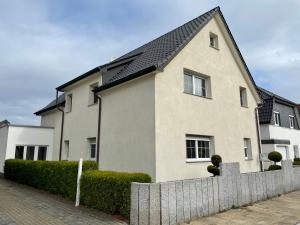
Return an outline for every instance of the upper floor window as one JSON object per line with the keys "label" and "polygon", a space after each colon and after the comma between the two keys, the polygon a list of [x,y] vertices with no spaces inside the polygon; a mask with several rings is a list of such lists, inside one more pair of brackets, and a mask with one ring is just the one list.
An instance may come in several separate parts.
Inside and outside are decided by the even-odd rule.
{"label": "upper floor window", "polygon": [[200,136],[198,137],[186,137],[186,157],[188,162],[199,161],[209,161],[212,154],[212,149],[211,138],[207,137]]}
{"label": "upper floor window", "polygon": [[280,113],[278,112],[274,112],[274,122],[275,126],[280,126],[281,122],[280,119]]}
{"label": "upper floor window", "polygon": [[98,83],[93,83],[95,84],[90,85],[89,90],[89,105],[91,105],[96,104],[98,100],[97,97],[93,91],[97,86],[98,88]]}
{"label": "upper floor window", "polygon": [[210,82],[209,77],[202,75],[186,71],[184,73],[184,92],[187,93],[191,94],[205,97],[209,97],[210,94],[209,91]]}
{"label": "upper floor window", "polygon": [[210,39],[210,47],[212,47],[218,49],[219,49],[218,36],[216,34],[212,33],[210,33],[209,39],[210,37],[209,41]]}
{"label": "upper floor window", "polygon": [[252,158],[252,154],[251,143],[251,139],[247,138],[244,138],[244,155],[246,160],[251,160]]}
{"label": "upper floor window", "polygon": [[289,124],[290,128],[294,128],[294,122],[295,124],[294,116],[290,115],[289,116]]}
{"label": "upper floor window", "polygon": [[243,87],[240,87],[240,102],[242,107],[246,107],[248,106],[247,97],[247,89]]}
{"label": "upper floor window", "polygon": [[66,108],[65,106],[66,112],[71,112],[72,110],[72,94],[68,94],[66,98]]}

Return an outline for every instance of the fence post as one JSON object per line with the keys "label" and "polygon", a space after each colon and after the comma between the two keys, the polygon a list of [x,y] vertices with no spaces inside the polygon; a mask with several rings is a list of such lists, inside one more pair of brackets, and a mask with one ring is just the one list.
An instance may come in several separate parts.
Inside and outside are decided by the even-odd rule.
{"label": "fence post", "polygon": [[75,207],[78,207],[80,203],[80,181],[82,173],[82,168],[83,160],[84,159],[80,158],[78,166],[78,172],[77,181],[77,185],[76,200]]}

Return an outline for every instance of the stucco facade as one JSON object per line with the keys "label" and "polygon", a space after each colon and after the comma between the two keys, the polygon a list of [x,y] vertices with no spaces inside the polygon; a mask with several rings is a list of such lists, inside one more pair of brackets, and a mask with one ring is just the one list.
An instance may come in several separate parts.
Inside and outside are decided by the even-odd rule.
{"label": "stucco facade", "polygon": [[[97,138],[98,116],[98,103],[90,104],[89,99],[90,89],[90,85],[101,82],[101,77],[99,73],[96,73],[88,78],[81,81],[69,87],[64,90],[66,96],[72,93],[72,108],[70,112],[67,112],[65,106],[65,116],[63,137],[62,150],[62,160],[79,160],[80,157],[86,160],[90,159],[90,154],[89,149],[88,140],[92,138]],[[69,152],[67,153],[66,145],[66,141],[70,142],[69,143]]]}

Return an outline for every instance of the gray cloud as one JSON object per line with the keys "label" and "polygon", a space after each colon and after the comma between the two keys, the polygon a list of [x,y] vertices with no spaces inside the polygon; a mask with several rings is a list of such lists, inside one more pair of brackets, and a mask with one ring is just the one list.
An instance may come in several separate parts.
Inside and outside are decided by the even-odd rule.
{"label": "gray cloud", "polygon": [[111,57],[116,57],[170,30],[220,4],[225,17],[252,73],[257,83],[295,101],[300,102],[300,42],[300,19],[298,15],[300,8],[300,1],[296,0],[278,1],[271,0],[259,1],[247,1],[229,0],[225,1],[209,0],[192,0],[140,1],[136,0],[126,1],[101,1],[91,0],[85,2],[83,7],[70,1],[21,1],[1,1],[0,6],[0,120],[7,118],[16,123],[31,123],[38,124],[39,119],[31,114],[48,103],[55,95],[55,87],[96,66],[109,61]]}

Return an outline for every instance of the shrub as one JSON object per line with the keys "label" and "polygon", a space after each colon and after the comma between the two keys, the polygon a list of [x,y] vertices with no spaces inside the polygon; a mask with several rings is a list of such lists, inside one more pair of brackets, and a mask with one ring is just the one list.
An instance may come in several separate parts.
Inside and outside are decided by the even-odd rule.
{"label": "shrub", "polygon": [[268,154],[268,159],[274,162],[275,166],[276,164],[276,163],[281,161],[282,160],[282,156],[281,153],[280,153],[276,151],[273,151]]}
{"label": "shrub", "polygon": [[293,166],[294,165],[300,165],[300,158],[294,158]]}
{"label": "shrub", "polygon": [[276,170],[281,170],[281,166],[279,165],[270,165],[268,169],[269,171]]}
{"label": "shrub", "polygon": [[220,174],[220,169],[213,165],[209,165],[207,168],[207,170],[208,172],[213,174],[215,176],[219,176]]}
{"label": "shrub", "polygon": [[221,156],[217,155],[213,155],[211,158],[211,161],[214,166],[218,168],[220,163],[222,162],[222,160]]}
{"label": "shrub", "polygon": [[86,205],[109,213],[115,214],[119,213],[129,219],[130,206],[130,202],[131,182],[150,183],[152,178],[149,175],[140,173],[126,173],[106,171],[87,171],[82,175],[81,182],[81,202]]}
{"label": "shrub", "polygon": [[[37,188],[45,190],[71,199],[75,199],[76,194],[77,180],[78,166],[78,162],[58,161],[30,161],[10,159],[5,161],[4,172],[5,178],[21,183]],[[83,161],[83,171],[90,170],[94,170],[98,168],[96,162],[90,161]]]}

